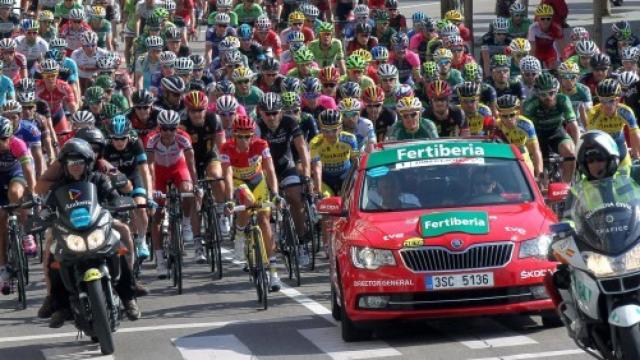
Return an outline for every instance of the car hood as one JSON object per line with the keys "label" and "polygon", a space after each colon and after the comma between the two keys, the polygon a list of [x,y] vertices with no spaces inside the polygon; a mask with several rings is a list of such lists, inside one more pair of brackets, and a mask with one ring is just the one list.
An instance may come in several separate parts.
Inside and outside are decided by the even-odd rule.
{"label": "car hood", "polygon": [[[532,203],[503,205],[488,207],[475,207],[448,209],[434,209],[385,213],[362,213],[359,219],[355,222],[351,239],[366,242],[368,246],[390,249],[401,249],[407,239],[424,239],[424,245],[433,245],[445,247],[451,250],[461,250],[473,244],[508,240],[516,242],[523,240],[531,239],[548,232],[548,227],[554,220],[545,215],[547,209],[534,202]],[[488,221],[488,232],[484,234],[473,234],[461,232],[449,232],[432,236],[422,236],[420,221],[421,216],[437,213],[462,212],[486,213]],[[456,242],[456,249],[451,243]]]}

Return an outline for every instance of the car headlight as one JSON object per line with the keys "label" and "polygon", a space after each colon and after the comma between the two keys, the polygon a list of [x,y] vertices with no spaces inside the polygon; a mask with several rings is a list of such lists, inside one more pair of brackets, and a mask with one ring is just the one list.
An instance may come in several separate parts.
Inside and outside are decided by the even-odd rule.
{"label": "car headlight", "polygon": [[75,252],[81,252],[86,251],[86,244],[83,238],[80,236],[72,234],[70,234],[66,236],[65,235],[64,240],[66,244],[69,249]]}
{"label": "car headlight", "polygon": [[362,268],[370,270],[375,270],[383,266],[395,266],[396,264],[395,259],[391,250],[378,249],[366,247],[351,246],[351,257],[353,265],[357,268]]}
{"label": "car headlight", "polygon": [[103,245],[105,241],[105,237],[104,230],[102,229],[97,229],[88,235],[87,240],[89,250],[93,250]]}
{"label": "car headlight", "polygon": [[536,238],[529,240],[523,241],[520,243],[519,258],[526,258],[533,257],[545,260],[548,258],[549,247],[551,243],[552,239],[549,235],[543,234]]}
{"label": "car headlight", "polygon": [[597,253],[586,251],[581,253],[588,268],[596,277],[605,277],[614,275],[627,273],[640,270],[640,243],[619,257],[610,257]]}

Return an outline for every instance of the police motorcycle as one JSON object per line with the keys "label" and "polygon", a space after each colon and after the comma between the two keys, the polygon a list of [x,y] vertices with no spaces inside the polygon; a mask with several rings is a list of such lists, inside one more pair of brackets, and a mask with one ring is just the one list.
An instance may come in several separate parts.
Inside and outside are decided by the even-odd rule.
{"label": "police motorcycle", "polygon": [[[570,336],[578,346],[594,357],[601,359],[640,359],[640,195],[632,178],[626,176],[593,181],[587,185],[615,190],[623,198],[593,206],[587,196],[577,199],[570,210],[573,223],[567,222],[552,225],[551,230],[555,235],[550,251],[560,263],[557,272],[546,278],[547,289]],[[551,190],[559,197],[565,197],[567,188]]]}
{"label": "police motorcycle", "polygon": [[42,210],[31,226],[30,232],[38,231],[50,227],[53,239],[51,254],[60,265],[59,270],[62,281],[70,296],[70,304],[76,328],[81,332],[91,337],[92,341],[99,342],[102,354],[107,355],[115,352],[112,334],[119,327],[120,313],[120,300],[115,290],[115,286],[120,279],[120,234],[112,228],[113,217],[110,212],[122,212],[139,207],[130,198],[122,197],[108,207],[99,204],[97,189],[94,183],[81,181],[62,186],[49,195],[53,197],[56,211],[46,208]]}

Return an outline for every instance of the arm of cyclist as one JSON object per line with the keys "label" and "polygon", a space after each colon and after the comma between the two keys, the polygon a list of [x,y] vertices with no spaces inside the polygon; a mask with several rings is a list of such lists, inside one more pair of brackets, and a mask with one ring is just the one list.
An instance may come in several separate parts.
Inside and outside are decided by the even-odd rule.
{"label": "arm of cyclist", "polygon": [[198,178],[195,165],[195,160],[194,153],[193,149],[185,149],[184,151],[184,155],[193,184],[196,185]]}
{"label": "arm of cyclist", "polygon": [[308,149],[304,138],[302,134],[300,134],[293,139],[294,145],[298,154],[300,158],[302,169],[302,176],[310,177],[311,172],[310,165],[310,157]]}
{"label": "arm of cyclist", "polygon": [[278,194],[278,183],[272,158],[270,157],[263,157],[262,162],[263,172],[265,176],[267,185],[271,193]]}
{"label": "arm of cyclist", "polygon": [[312,163],[312,178],[314,186],[314,188],[320,195],[322,192],[322,165],[320,161],[315,161],[313,162]]}
{"label": "arm of cyclist", "polygon": [[534,175],[537,179],[543,171],[543,159],[539,145],[538,141],[534,139],[527,142],[526,146],[529,153],[531,157],[532,163],[533,161]]}
{"label": "arm of cyclist", "polygon": [[22,168],[24,177],[27,183],[27,188],[28,192],[33,194],[35,192],[36,178],[31,156],[27,155],[22,157],[20,161]]}

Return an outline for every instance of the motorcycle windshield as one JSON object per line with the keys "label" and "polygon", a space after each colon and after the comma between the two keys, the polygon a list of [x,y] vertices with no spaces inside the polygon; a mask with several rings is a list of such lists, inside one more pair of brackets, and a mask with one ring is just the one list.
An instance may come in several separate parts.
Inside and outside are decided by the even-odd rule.
{"label": "motorcycle windshield", "polygon": [[627,175],[610,179],[591,182],[582,187],[576,197],[572,210],[573,217],[580,240],[597,252],[610,256],[615,256],[624,252],[640,238],[640,193],[638,185]]}
{"label": "motorcycle windshield", "polygon": [[59,216],[59,220],[68,228],[80,230],[85,230],[93,225],[97,219],[101,209],[98,200],[97,190],[94,184],[89,182],[78,182],[59,187],[54,194],[57,209]]}

